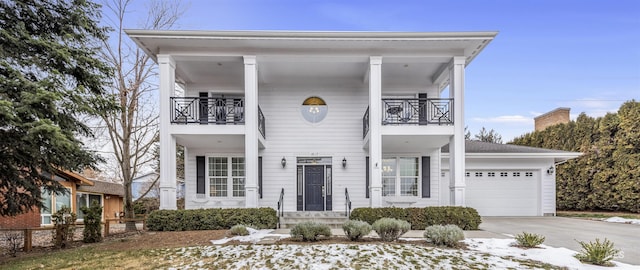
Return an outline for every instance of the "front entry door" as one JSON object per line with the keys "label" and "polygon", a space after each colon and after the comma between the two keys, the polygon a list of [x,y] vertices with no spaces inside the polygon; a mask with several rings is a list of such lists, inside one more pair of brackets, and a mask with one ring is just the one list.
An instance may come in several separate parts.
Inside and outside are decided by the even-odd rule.
{"label": "front entry door", "polygon": [[324,166],[305,166],[305,211],[324,211],[324,196],[323,192],[324,182]]}

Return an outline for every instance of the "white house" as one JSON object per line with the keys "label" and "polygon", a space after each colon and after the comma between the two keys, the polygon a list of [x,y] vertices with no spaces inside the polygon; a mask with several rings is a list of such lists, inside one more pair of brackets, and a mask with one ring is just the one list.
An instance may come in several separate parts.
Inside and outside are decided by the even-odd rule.
{"label": "white house", "polygon": [[[132,192],[132,196],[133,200],[137,200],[143,193],[147,192],[144,197],[147,198],[159,198],[159,183],[155,181],[160,178],[158,172],[150,172],[134,178],[131,185]],[[185,184],[183,179],[178,178],[176,181],[176,194],[177,198],[184,198],[184,188]],[[151,188],[152,184],[155,187]],[[146,191],[149,190],[149,192]]]}
{"label": "white house", "polygon": [[[554,173],[546,174],[549,167],[578,154],[563,152],[523,155],[521,159],[512,159],[508,153],[465,153],[464,126],[464,70],[494,38],[498,32],[304,32],[282,31],[190,31],[126,30],[127,34],[159,64],[160,152],[160,192],[162,209],[176,209],[175,153],[176,143],[185,146],[185,208],[275,207],[282,205],[284,211],[344,211],[348,201],[355,207],[465,205],[479,208],[485,215],[541,215],[554,213]],[[481,181],[465,174],[485,171],[499,174],[503,172],[532,173],[533,180],[522,189],[502,181]],[[533,191],[527,211],[493,210],[494,204],[482,201],[488,197],[503,198],[505,204],[521,198],[520,192]]]}

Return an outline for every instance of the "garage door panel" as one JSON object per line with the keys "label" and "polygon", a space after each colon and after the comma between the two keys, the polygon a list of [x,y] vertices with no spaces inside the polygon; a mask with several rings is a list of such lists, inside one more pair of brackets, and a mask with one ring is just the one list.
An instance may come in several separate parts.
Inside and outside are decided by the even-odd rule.
{"label": "garage door panel", "polygon": [[467,206],[475,208],[483,216],[538,216],[539,193],[538,188],[539,177],[537,173],[529,170],[519,170],[517,171],[510,171],[502,177],[499,171],[471,171],[470,176],[466,177],[466,202]]}

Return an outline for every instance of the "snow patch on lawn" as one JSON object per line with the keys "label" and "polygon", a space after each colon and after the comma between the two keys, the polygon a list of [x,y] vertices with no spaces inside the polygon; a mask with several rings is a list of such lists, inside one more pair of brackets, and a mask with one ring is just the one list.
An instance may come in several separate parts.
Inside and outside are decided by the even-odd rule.
{"label": "snow patch on lawn", "polygon": [[222,239],[216,240],[211,240],[211,243],[215,245],[219,245],[227,243],[227,242],[236,240],[240,242],[252,243],[256,243],[262,239],[267,237],[271,237],[281,239],[291,237],[287,234],[270,234],[275,230],[262,229],[264,230],[258,230],[251,228],[247,228],[250,234],[245,236],[226,237]]}
{"label": "snow patch on lawn", "polygon": [[639,267],[614,261],[615,267],[606,267],[584,264],[573,256],[578,252],[565,248],[556,248],[540,244],[539,248],[524,249],[512,246],[515,242],[514,239],[474,238],[464,240],[469,249],[488,253],[496,256],[505,257],[507,256],[522,259],[526,259],[538,261],[558,266],[563,266],[572,269],[640,269]]}
{"label": "snow patch on lawn", "polygon": [[628,219],[620,217],[612,217],[610,218],[609,218],[602,220],[606,222],[619,223],[624,223],[629,224],[640,225],[640,219]]}

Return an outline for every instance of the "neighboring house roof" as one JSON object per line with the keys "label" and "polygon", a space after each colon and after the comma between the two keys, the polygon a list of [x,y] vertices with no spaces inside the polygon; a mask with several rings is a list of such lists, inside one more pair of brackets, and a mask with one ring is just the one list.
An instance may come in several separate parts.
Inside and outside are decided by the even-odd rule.
{"label": "neighboring house roof", "polygon": [[111,195],[115,195],[123,197],[124,195],[124,188],[122,184],[118,183],[106,182],[98,181],[94,181],[94,186],[79,186],[77,190],[80,191],[96,193]]}
{"label": "neighboring house roof", "polygon": [[[556,162],[559,162],[578,157],[583,154],[579,152],[571,152],[559,150],[533,147],[508,144],[502,144],[468,140],[465,143],[465,149],[467,157],[476,157],[491,158],[489,157],[502,158],[508,157],[517,158],[519,157],[524,158],[554,158]],[[448,156],[449,150],[449,145],[447,144],[441,148],[441,152],[446,156]]]}

